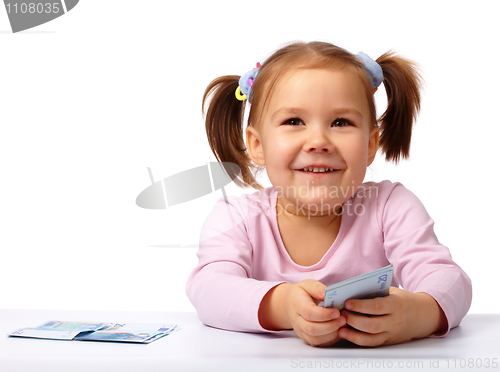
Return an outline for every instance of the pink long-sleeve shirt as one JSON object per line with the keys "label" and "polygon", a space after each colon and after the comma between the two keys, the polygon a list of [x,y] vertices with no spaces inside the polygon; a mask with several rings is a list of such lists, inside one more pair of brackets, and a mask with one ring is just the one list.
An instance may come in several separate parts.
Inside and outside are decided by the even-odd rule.
{"label": "pink long-sleeve shirt", "polygon": [[328,285],[392,264],[394,268],[393,286],[399,286],[411,292],[424,292],[432,296],[442,308],[448,321],[448,330],[458,325],[469,309],[472,298],[472,290],[470,278],[452,259],[448,248],[439,243],[433,229],[433,221],[418,198],[401,184],[384,181],[380,183],[367,183],[362,185],[354,196],[344,203],[341,224],[337,237],[327,252],[319,262],[311,266],[300,266],[291,259],[282,241],[278,227],[276,207],[277,191],[271,187],[249,195],[219,200],[203,225],[198,254],[199,262],[189,277],[186,291],[200,318],[207,325],[228,330],[252,332],[267,332],[259,323],[258,316],[259,306],[266,293],[275,286],[283,282],[296,283],[305,279],[314,279]]}

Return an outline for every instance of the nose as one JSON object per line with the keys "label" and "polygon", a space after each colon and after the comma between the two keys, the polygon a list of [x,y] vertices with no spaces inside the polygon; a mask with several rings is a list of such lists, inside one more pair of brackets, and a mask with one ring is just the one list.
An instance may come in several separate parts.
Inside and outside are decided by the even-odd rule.
{"label": "nose", "polygon": [[332,153],[334,150],[334,144],[331,139],[327,135],[323,129],[311,129],[308,135],[307,140],[304,145],[304,151],[308,152]]}

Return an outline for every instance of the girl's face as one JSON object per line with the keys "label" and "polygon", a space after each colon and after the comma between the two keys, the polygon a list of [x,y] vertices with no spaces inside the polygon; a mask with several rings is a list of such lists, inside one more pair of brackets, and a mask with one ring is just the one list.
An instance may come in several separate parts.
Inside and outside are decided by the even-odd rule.
{"label": "girl's face", "polygon": [[258,165],[265,165],[271,182],[278,192],[279,204],[291,213],[310,216],[327,214],[339,209],[342,204],[353,195],[363,181],[367,167],[374,159],[378,146],[378,128],[373,126],[364,86],[354,72],[348,70],[312,69],[294,69],[284,75],[272,94],[260,122],[247,128],[247,145],[251,159]]}

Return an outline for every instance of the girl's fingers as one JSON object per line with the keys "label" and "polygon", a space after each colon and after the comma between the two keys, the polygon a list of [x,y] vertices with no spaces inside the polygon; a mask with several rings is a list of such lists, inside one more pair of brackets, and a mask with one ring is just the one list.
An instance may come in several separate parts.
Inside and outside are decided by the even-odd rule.
{"label": "girl's fingers", "polygon": [[392,313],[391,299],[387,296],[388,297],[381,297],[370,299],[359,300],[355,299],[351,299],[345,302],[345,307],[347,310],[359,313],[370,315],[383,315],[387,314]]}
{"label": "girl's fingers", "polygon": [[346,324],[346,320],[342,317],[339,319],[331,319],[330,321],[322,322],[310,322],[300,317],[296,319],[294,330],[298,328],[298,329],[308,337],[320,337],[330,335],[337,332],[339,328]]}
{"label": "girl's fingers", "polygon": [[360,346],[364,346],[371,347],[377,346],[385,344],[387,340],[387,336],[386,332],[379,333],[375,334],[366,333],[357,331],[353,329],[343,328],[339,330],[339,337],[347,340]]}
{"label": "girl's fingers", "polygon": [[322,335],[316,336],[312,336],[305,333],[300,330],[296,330],[297,335],[303,340],[307,343],[312,346],[319,347],[323,347],[330,346],[336,343],[342,339],[338,335],[337,330],[329,334]]}
{"label": "girl's fingers", "polygon": [[358,314],[347,311],[342,311],[341,315],[346,318],[347,324],[359,331],[371,334],[375,334],[387,331],[388,327],[388,322],[390,322],[390,316],[385,315],[369,317],[361,314]]}
{"label": "girl's fingers", "polygon": [[337,319],[340,317],[340,313],[337,309],[331,308],[325,308],[318,306],[314,304],[308,304],[299,309],[299,315],[307,321],[316,322],[325,322],[330,321],[333,319]]}
{"label": "girl's fingers", "polygon": [[310,295],[313,299],[321,301],[324,299],[324,291],[326,287],[325,285],[318,281],[311,279],[301,281],[297,285]]}

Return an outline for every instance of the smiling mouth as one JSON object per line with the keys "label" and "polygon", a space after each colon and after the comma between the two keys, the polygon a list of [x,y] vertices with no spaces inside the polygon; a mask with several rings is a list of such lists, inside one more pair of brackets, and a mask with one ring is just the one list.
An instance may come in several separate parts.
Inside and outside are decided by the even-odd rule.
{"label": "smiling mouth", "polygon": [[305,167],[307,168],[298,169],[298,171],[316,173],[329,173],[337,171],[338,170],[333,168],[315,167]]}

